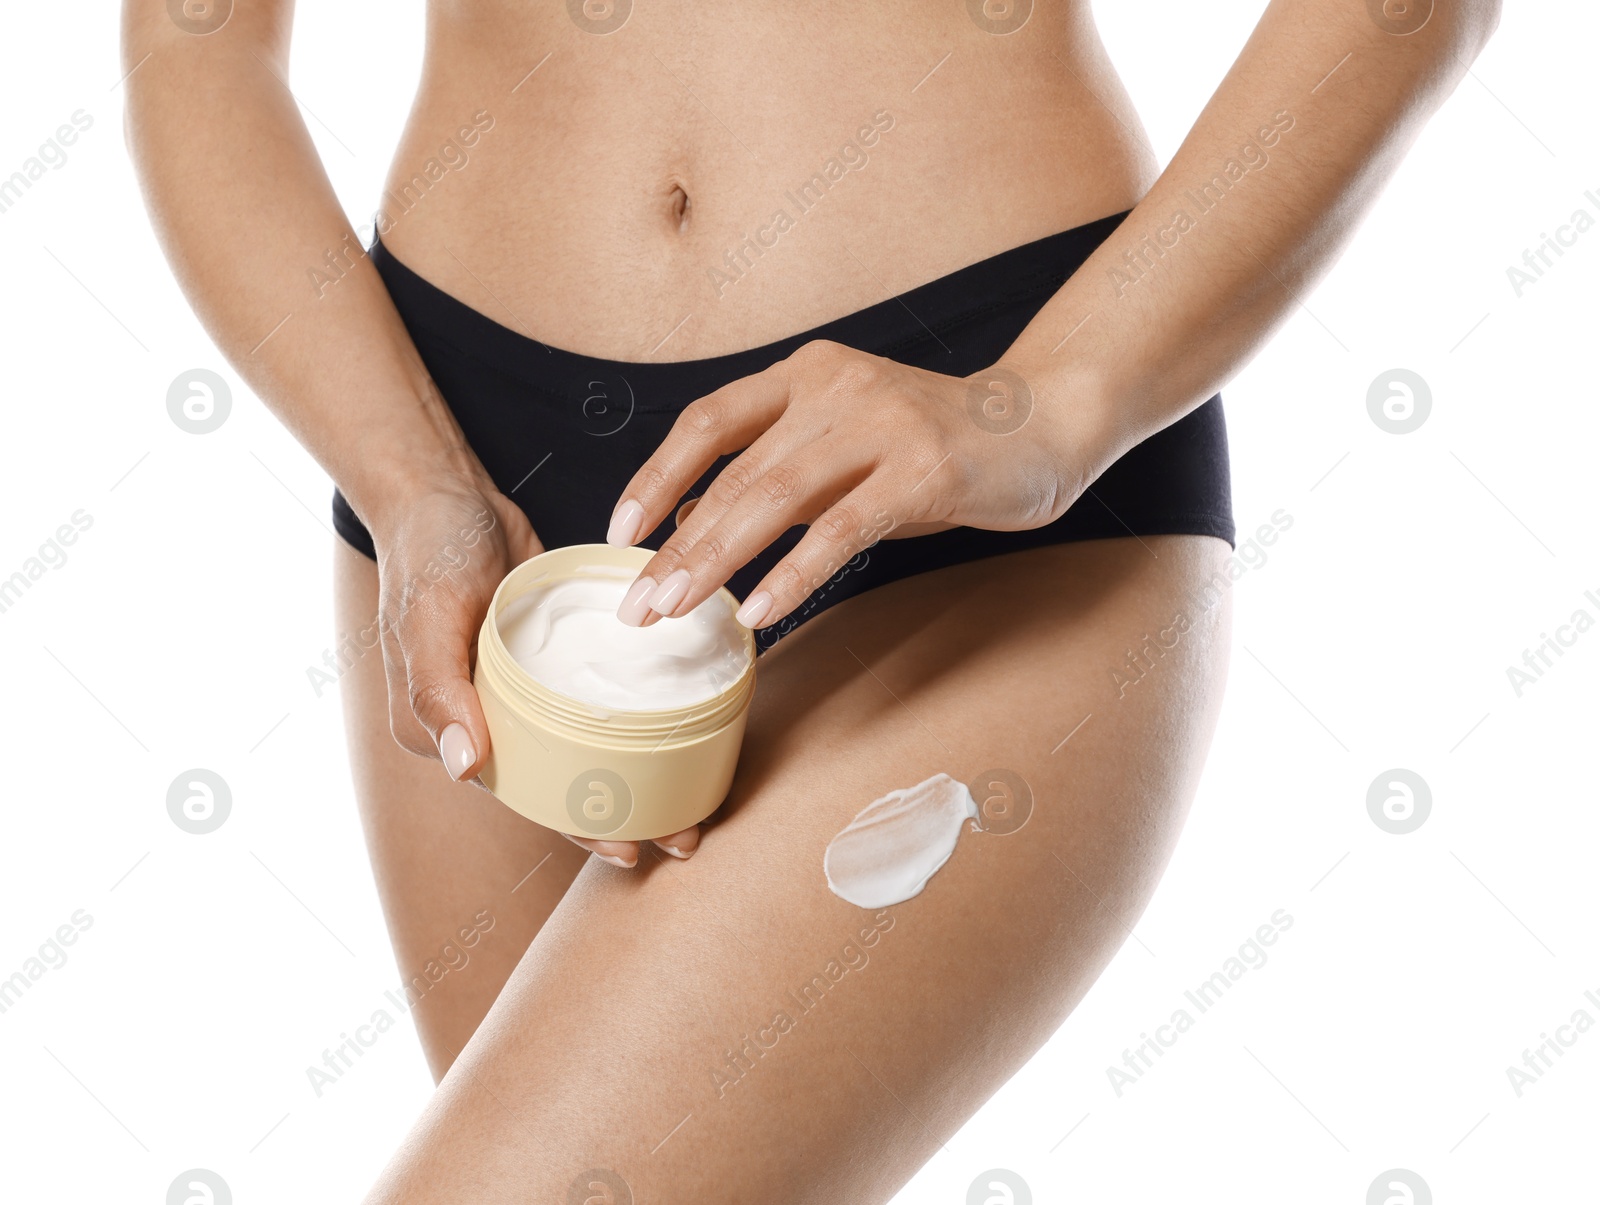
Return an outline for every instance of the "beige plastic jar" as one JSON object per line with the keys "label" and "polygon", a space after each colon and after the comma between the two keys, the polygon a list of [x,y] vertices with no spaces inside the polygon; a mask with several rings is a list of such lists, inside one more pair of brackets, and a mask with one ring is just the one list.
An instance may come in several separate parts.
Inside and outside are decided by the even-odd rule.
{"label": "beige plastic jar", "polygon": [[[733,778],[755,681],[754,634],[739,626],[749,664],[739,678],[719,694],[687,706],[660,710],[606,710],[564,695],[535,680],[512,657],[501,638],[497,619],[506,606],[532,589],[579,576],[586,566],[618,567],[637,572],[655,555],[648,549],[592,544],[567,546],[542,553],[512,570],[497,589],[479,634],[474,683],[488,723],[492,749],[479,775],[485,786],[515,811],[549,828],[589,839],[645,840],[677,833],[703,820],[725,799]],[[724,588],[715,597],[732,610],[738,604]]]}

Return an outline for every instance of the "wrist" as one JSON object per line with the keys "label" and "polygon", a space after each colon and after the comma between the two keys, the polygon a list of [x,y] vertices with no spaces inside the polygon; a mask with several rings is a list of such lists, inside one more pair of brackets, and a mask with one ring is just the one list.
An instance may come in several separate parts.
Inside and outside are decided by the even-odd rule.
{"label": "wrist", "polygon": [[[1103,376],[1084,363],[1063,360],[1054,363],[1007,355],[985,370],[968,378],[974,384],[969,394],[969,412],[981,428],[1024,440],[1056,465],[1068,505],[1126,450],[1120,412]],[[994,399],[988,412],[1000,421],[986,426],[980,407],[988,399]]]}
{"label": "wrist", "polygon": [[351,481],[339,487],[349,505],[377,543],[382,544],[403,525],[421,500],[431,496],[448,495],[457,497],[484,494],[484,481],[478,477],[434,462],[393,462],[380,466],[368,465]]}
{"label": "wrist", "polygon": [[337,476],[340,489],[354,512],[376,539],[381,539],[400,524],[419,498],[432,494],[466,495],[492,493],[496,488],[436,390],[430,390],[389,422],[348,444],[355,453]]}

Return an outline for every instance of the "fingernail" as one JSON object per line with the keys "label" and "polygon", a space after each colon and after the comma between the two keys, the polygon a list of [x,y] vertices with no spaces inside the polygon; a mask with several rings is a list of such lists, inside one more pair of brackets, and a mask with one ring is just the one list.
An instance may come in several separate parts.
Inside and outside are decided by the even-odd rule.
{"label": "fingernail", "polygon": [[658,847],[664,850],[676,858],[686,860],[691,856],[689,853],[684,852],[675,846],[665,844],[657,842]]}
{"label": "fingernail", "polygon": [[657,587],[655,581],[648,577],[640,577],[629,589],[617,612],[617,616],[622,622],[631,626],[639,626],[641,622],[650,611],[647,600]]}
{"label": "fingernail", "polygon": [[616,855],[609,855],[596,853],[596,856],[609,863],[623,869],[633,869],[637,863],[626,862]]}
{"label": "fingernail", "polygon": [[452,721],[440,732],[439,743],[440,756],[451,778],[456,781],[460,781],[468,768],[477,757],[470,737],[463,725]]}
{"label": "fingernail", "polygon": [[672,612],[687,595],[691,584],[690,574],[685,569],[678,569],[668,576],[650,597],[647,603],[650,609],[664,616],[670,616]]}
{"label": "fingernail", "polygon": [[606,537],[606,543],[616,546],[632,546],[639,536],[644,513],[642,505],[636,501],[630,499],[623,502],[613,515]]}
{"label": "fingernail", "polygon": [[736,613],[735,617],[737,621],[747,627],[753,628],[758,627],[772,607],[773,598],[768,591],[761,591],[748,598]]}

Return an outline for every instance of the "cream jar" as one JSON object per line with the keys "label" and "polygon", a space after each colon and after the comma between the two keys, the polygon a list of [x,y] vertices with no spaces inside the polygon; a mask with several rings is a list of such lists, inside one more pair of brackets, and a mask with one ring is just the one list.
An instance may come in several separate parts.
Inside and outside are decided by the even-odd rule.
{"label": "cream jar", "polygon": [[723,588],[688,615],[638,630],[613,617],[623,592],[654,554],[650,549],[593,544],[562,547],[540,554],[511,571],[497,589],[479,634],[474,682],[489,728],[491,748],[479,778],[498,798],[519,813],[549,828],[588,839],[643,840],[671,835],[700,822],[720,805],[732,784],[755,680],[754,634],[733,618],[736,600]]}

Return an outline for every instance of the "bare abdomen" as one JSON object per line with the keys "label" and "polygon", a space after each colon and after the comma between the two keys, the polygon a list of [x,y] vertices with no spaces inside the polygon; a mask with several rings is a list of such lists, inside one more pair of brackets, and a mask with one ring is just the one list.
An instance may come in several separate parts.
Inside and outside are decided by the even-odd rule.
{"label": "bare abdomen", "polygon": [[1035,12],[1021,30],[1002,37],[982,31],[960,5],[905,3],[811,7],[806,13],[746,4],[636,5],[619,30],[603,35],[585,32],[563,9],[530,20],[523,4],[436,5],[423,83],[379,206],[381,236],[399,258],[439,286],[506,325],[570,350],[621,360],[677,360],[725,353],[805,330],[1005,249],[1131,206],[1155,178],[1153,155],[1083,12]]}

